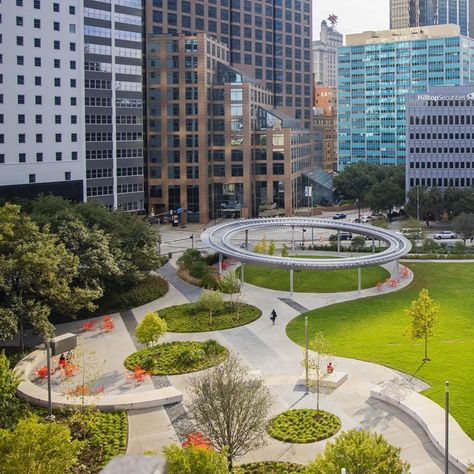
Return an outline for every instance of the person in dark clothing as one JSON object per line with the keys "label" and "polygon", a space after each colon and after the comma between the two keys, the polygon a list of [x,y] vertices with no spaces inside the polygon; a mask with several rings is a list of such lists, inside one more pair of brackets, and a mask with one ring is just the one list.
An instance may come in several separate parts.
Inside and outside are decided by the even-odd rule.
{"label": "person in dark clothing", "polygon": [[276,317],[277,319],[277,314],[274,308],[271,313],[271,314],[270,318],[273,324],[274,325],[275,325]]}

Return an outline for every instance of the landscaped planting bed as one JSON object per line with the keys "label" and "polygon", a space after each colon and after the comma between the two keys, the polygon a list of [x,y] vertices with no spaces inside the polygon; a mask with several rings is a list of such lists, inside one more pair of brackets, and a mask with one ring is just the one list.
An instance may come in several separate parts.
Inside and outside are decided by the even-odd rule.
{"label": "landscaped planting bed", "polygon": [[305,466],[299,464],[286,462],[266,461],[261,461],[263,462],[258,462],[240,465],[233,469],[234,474],[282,474],[305,473]]}
{"label": "landscaped planting bed", "polygon": [[223,346],[213,340],[209,340],[204,342],[191,341],[175,342],[160,344],[153,347],[146,348],[132,354],[126,358],[125,365],[129,370],[133,370],[138,366],[145,370],[153,375],[174,375],[193,372],[209,368],[218,364],[228,357],[228,350]]}
{"label": "landscaped planting bed", "polygon": [[271,420],[268,425],[267,430],[270,436],[281,441],[296,443],[310,443],[326,439],[337,433],[341,427],[340,419],[336,415],[322,410],[308,409],[293,409],[282,413]]}
{"label": "landscaped planting bed", "polygon": [[254,306],[242,303],[236,303],[226,302],[222,311],[210,317],[209,312],[198,310],[197,304],[186,304],[173,306],[160,310],[159,314],[161,318],[166,320],[168,332],[203,332],[227,329],[249,324],[257,319],[262,315],[261,310]]}

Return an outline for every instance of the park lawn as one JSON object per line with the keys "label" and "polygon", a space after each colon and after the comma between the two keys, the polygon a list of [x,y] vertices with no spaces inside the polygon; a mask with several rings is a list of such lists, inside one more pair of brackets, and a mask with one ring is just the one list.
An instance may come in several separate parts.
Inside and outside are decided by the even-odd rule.
{"label": "park lawn", "polygon": [[[286,331],[290,339],[303,346],[304,342],[304,315],[309,317],[310,334],[320,330],[330,341],[335,355],[360,359],[385,365],[412,374],[419,368],[417,376],[432,386],[422,393],[443,407],[444,400],[444,381],[449,379],[451,413],[470,437],[474,439],[474,391],[471,384],[474,379],[474,265],[466,263],[459,264],[431,263],[410,263],[409,267],[416,277],[410,286],[395,293],[338,304],[312,311],[296,318],[288,324]],[[431,361],[420,368],[424,354],[423,340],[413,341],[408,334],[410,320],[404,311],[417,296],[422,288],[428,288],[431,297],[441,304],[439,324],[434,337],[429,341],[428,352]]]}
{"label": "park lawn", "polygon": [[[352,291],[357,290],[357,269],[314,271],[307,270],[295,271],[294,276],[294,291],[305,293],[330,293]],[[246,283],[265,288],[282,291],[290,291],[290,274],[288,270],[246,264],[244,277]],[[362,289],[375,287],[378,282],[383,282],[389,277],[389,273],[383,267],[368,267],[362,269]],[[236,272],[240,278],[240,267]]]}

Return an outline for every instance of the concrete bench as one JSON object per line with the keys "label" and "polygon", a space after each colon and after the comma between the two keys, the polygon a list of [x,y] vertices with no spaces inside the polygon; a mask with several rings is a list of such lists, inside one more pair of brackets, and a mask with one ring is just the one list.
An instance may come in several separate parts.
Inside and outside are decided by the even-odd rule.
{"label": "concrete bench", "polygon": [[[347,379],[348,374],[344,372],[335,371],[330,374],[326,374],[320,381],[320,386],[326,388],[330,388],[334,389],[337,388],[344,383]],[[307,373],[303,372],[301,377],[297,382],[296,386],[306,386],[306,374]],[[311,376],[310,381],[311,383]],[[313,382],[314,385],[314,379]]]}
{"label": "concrete bench", "polygon": [[[183,394],[171,385],[160,389],[151,390],[114,395],[103,395],[67,396],[57,392],[52,392],[52,405],[54,408],[86,405],[92,405],[103,411],[131,410],[162,406],[183,401]],[[47,389],[33,383],[29,378],[35,367],[45,362],[45,351],[37,350],[25,357],[15,368],[16,373],[21,377],[21,381],[17,389],[18,396],[25,399],[30,403],[34,405],[46,407],[48,403],[48,396]]]}
{"label": "concrete bench", "polygon": [[[423,428],[436,448],[444,455],[445,437],[445,414],[444,409],[434,402],[414,391],[408,386],[407,382],[400,379],[395,379],[371,388],[370,395],[374,398],[378,399],[397,407],[415,419]],[[463,472],[467,472],[467,468],[470,463],[474,462],[474,443],[462,429],[453,417],[450,415],[449,424],[449,461]]]}

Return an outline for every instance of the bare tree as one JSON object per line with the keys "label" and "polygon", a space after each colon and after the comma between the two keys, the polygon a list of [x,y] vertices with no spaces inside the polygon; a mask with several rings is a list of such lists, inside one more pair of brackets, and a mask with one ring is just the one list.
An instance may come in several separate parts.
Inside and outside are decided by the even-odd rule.
{"label": "bare tree", "polygon": [[234,458],[245,454],[251,450],[259,448],[265,444],[265,431],[270,409],[273,401],[269,391],[262,380],[250,374],[249,369],[245,367],[237,355],[230,354],[229,358],[218,366],[192,379],[189,390],[191,397],[190,406],[193,418],[200,430],[210,438],[215,448],[221,450],[227,447],[227,451],[230,470]]}

